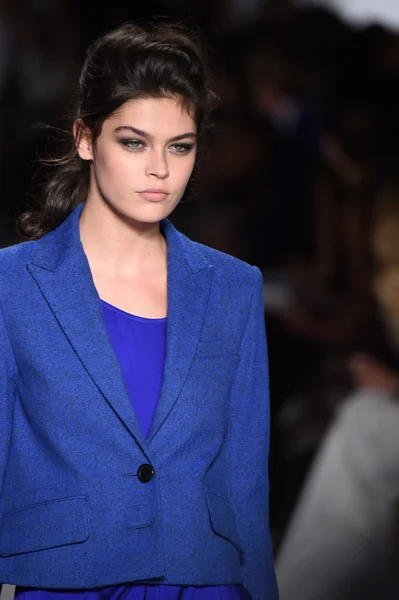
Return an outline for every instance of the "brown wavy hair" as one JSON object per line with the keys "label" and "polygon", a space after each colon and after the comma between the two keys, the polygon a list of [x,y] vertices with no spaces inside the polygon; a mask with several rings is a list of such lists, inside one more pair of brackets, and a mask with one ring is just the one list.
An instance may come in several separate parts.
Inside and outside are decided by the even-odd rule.
{"label": "brown wavy hair", "polygon": [[22,214],[18,221],[19,232],[26,239],[37,239],[63,222],[75,206],[85,201],[89,187],[90,162],[79,158],[73,132],[73,123],[79,123],[80,132],[89,127],[93,142],[99,137],[103,122],[127,101],[140,98],[177,98],[196,120],[198,138],[197,166],[203,156],[204,140],[211,111],[215,104],[216,97],[210,90],[210,82],[202,47],[191,31],[178,24],[155,22],[144,27],[129,22],[101,36],[88,49],[79,80],[75,105],[68,118],[68,124],[64,131],[57,130],[62,136],[62,150],[58,156],[42,159],[42,163],[50,168],[42,187],[37,207]]}

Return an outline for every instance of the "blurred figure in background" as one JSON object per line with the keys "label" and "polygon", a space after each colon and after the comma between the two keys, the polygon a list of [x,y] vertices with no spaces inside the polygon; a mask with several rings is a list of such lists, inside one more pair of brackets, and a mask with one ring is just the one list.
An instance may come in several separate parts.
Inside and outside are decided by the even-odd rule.
{"label": "blurred figure in background", "polygon": [[[372,261],[369,242],[375,190],[395,162],[394,143],[395,121],[389,108],[395,95],[388,77],[377,59],[378,54],[387,51],[391,34],[378,28],[367,28],[348,36],[337,27],[336,55],[343,60],[329,72],[330,82],[323,85],[325,91],[318,100],[324,115],[321,136],[321,160],[314,174],[312,192],[312,229],[313,251],[307,256],[298,256],[280,272],[280,283],[285,287],[286,303],[277,314],[275,340],[271,340],[271,364],[278,373],[278,364],[284,364],[279,396],[279,413],[275,423],[276,439],[282,456],[275,471],[279,486],[274,485],[276,510],[281,516],[278,528],[282,530],[295,502],[310,463],[343,395],[348,392],[349,378],[345,357],[361,348],[373,348],[380,331],[375,317],[374,299],[370,284]],[[374,81],[380,82],[375,90]]]}
{"label": "blurred figure in background", "polygon": [[373,224],[373,253],[376,267],[375,290],[379,309],[392,353],[392,360],[385,362],[378,355],[360,354],[348,357],[348,368],[353,380],[353,391],[344,399],[316,457],[278,555],[277,568],[281,600],[360,600],[393,598],[398,590],[397,551],[399,538],[397,526],[399,499],[399,210],[399,183],[384,185],[379,194]]}

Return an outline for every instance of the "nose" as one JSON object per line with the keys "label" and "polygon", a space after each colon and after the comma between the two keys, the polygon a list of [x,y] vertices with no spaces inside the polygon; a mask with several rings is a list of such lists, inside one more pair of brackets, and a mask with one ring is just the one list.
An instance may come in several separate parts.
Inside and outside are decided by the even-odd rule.
{"label": "nose", "polygon": [[166,179],[169,175],[169,170],[168,163],[166,157],[165,152],[160,150],[154,150],[149,153],[149,159],[147,164],[146,173],[147,176],[154,176],[160,179]]}

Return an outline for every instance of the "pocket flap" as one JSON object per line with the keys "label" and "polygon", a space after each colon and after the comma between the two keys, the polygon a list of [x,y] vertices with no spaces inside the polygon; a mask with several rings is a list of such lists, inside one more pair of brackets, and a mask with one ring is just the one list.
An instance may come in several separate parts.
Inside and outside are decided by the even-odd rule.
{"label": "pocket flap", "polygon": [[238,534],[234,513],[230,502],[225,498],[212,492],[206,491],[206,499],[212,527],[215,533],[231,542],[242,554],[243,552],[242,543]]}
{"label": "pocket flap", "polygon": [[86,496],[79,496],[44,502],[19,509],[5,515],[1,521],[0,538],[0,556],[4,557],[24,553],[48,549],[76,543],[84,542],[89,536],[86,509]]}

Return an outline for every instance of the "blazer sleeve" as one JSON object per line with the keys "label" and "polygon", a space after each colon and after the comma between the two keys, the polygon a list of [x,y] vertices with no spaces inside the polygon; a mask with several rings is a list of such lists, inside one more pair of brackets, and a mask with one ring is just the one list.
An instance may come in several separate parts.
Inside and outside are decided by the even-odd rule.
{"label": "blazer sleeve", "polygon": [[0,300],[0,495],[1,492],[5,466],[8,453],[11,431],[11,425],[18,371],[7,330],[3,309]]}
{"label": "blazer sleeve", "polygon": [[235,511],[238,531],[243,547],[242,577],[244,586],[250,593],[254,600],[277,600],[278,593],[273,561],[268,512],[268,465],[270,430],[270,417],[267,350],[266,345],[262,275],[257,267],[252,267],[253,283],[251,303],[242,343],[239,364],[232,390],[230,412],[230,493]]}

